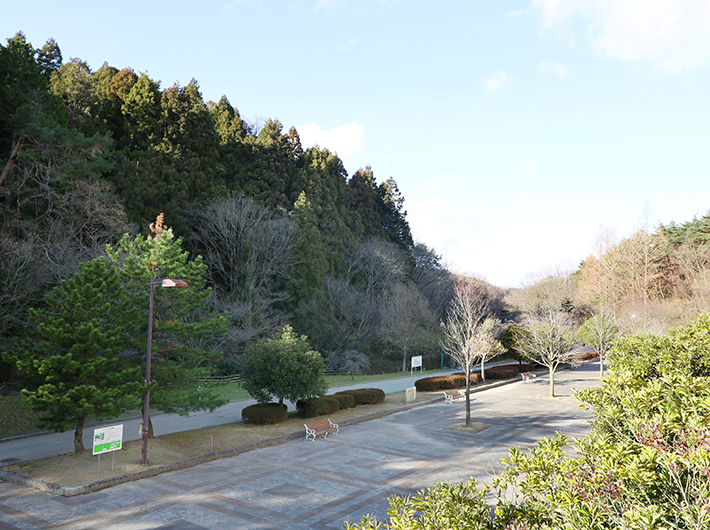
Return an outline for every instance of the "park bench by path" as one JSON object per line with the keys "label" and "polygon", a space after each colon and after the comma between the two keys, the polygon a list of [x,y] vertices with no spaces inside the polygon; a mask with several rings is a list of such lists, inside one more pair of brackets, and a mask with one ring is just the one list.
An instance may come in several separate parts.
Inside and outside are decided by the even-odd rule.
{"label": "park bench by path", "polygon": [[338,424],[334,424],[328,419],[324,419],[306,424],[304,424],[306,432],[305,440],[310,439],[315,442],[316,436],[321,435],[325,438],[327,438],[328,433],[333,432],[338,435],[339,429]]}
{"label": "park bench by path", "polygon": [[454,389],[455,390],[449,390],[443,391],[444,395],[445,403],[452,404],[457,401],[464,400],[466,396],[465,391],[458,390]]}
{"label": "park bench by path", "polygon": [[533,382],[536,377],[536,374],[529,372],[522,372],[520,373],[523,382]]}

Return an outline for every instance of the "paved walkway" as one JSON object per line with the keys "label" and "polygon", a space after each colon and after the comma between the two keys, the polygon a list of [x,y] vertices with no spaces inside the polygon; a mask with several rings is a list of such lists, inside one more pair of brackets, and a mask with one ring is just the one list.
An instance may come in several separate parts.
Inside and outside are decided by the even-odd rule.
{"label": "paved walkway", "polygon": [[[31,436],[31,441],[26,436],[0,442],[0,465],[27,461],[74,451],[74,431],[70,430],[63,433],[50,433]],[[183,416],[176,414],[153,414],[151,418],[156,436],[242,421],[242,409],[257,402],[252,399],[230,402],[212,412],[202,411]],[[428,372],[410,377],[333,388],[331,392],[349,389],[378,387],[387,394],[404,391],[408,387],[414,386],[416,380],[428,376],[454,373],[457,370]],[[123,424],[123,442],[137,440],[141,437],[139,430],[142,419],[138,417],[105,422],[100,425]],[[93,431],[98,425],[85,427],[83,435],[84,447],[91,448],[93,443]],[[289,410],[296,410],[293,403],[286,401]]]}
{"label": "paved walkway", "polygon": [[540,375],[535,383],[514,383],[475,394],[472,410],[473,421],[489,427],[475,436],[444,429],[465,419],[465,404],[431,404],[341,429],[340,435],[309,442],[298,440],[142,480],[75,497],[67,498],[0,481],[0,529],[99,529],[136,530],[140,529],[185,530],[223,529],[266,530],[320,530],[341,528],[345,519],[358,521],[367,512],[386,519],[388,496],[412,494],[436,481],[464,481],[472,476],[487,482],[496,474],[510,447],[532,447],[536,440],[560,430],[573,437],[587,434],[590,414],[579,410],[571,391],[598,383],[598,364],[588,365],[579,370],[560,372],[556,378],[556,393],[566,397],[547,399],[547,378]]}

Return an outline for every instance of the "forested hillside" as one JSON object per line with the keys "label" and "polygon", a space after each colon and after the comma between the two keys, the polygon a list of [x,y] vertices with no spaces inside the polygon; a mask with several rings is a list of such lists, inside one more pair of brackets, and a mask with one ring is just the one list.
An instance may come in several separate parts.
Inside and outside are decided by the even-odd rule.
{"label": "forested hillside", "polygon": [[[7,351],[29,326],[28,309],[44,307],[46,294],[61,281],[72,278],[81,264],[105,254],[108,244],[121,264],[132,243],[121,237],[138,238],[132,245],[159,245],[160,231],[172,226],[178,246],[206,265],[206,312],[226,315],[228,323],[224,332],[191,346],[218,356],[218,369],[229,373],[249,345],[289,323],[310,339],[336,370],[347,356],[365,353],[373,370],[402,368],[408,354],[437,354],[438,323],[450,298],[454,279],[434,250],[413,242],[404,207],[404,199],[393,178],[377,180],[371,167],[361,168],[349,175],[337,155],[319,147],[303,149],[296,128],[285,129],[277,119],[258,124],[246,122],[225,95],[217,102],[203,101],[197,81],[163,88],[146,74],[104,64],[95,71],[79,58],[64,62],[59,46],[51,39],[37,49],[19,32],[0,48],[0,346]],[[393,338],[405,324],[413,342],[404,354]],[[164,274],[158,261],[147,266],[153,278]]]}
{"label": "forested hillside", "polygon": [[674,222],[651,229],[646,228],[638,230],[628,237],[617,239],[612,231],[604,230],[595,242],[593,251],[580,265],[576,271],[554,271],[534,279],[526,287],[511,294],[509,303],[529,312],[548,307],[566,310],[574,315],[578,323],[595,313],[604,312],[613,317],[623,332],[664,334],[668,329],[692,322],[699,313],[710,311],[710,212],[701,217],[679,223]]}

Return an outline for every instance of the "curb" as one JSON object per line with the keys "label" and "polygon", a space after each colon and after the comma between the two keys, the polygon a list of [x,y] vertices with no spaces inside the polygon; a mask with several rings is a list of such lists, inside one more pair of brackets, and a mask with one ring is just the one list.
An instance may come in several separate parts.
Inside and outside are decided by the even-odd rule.
{"label": "curb", "polygon": [[[194,457],[181,461],[149,468],[135,473],[131,473],[76,486],[62,486],[58,484],[47,482],[0,470],[0,479],[2,480],[67,497],[71,497],[96,491],[127,482],[156,476],[166,472],[187,468],[200,464],[220,459],[227,458],[257,449],[273,446],[303,437],[303,433],[299,431],[294,433]],[[353,425],[442,401],[444,397],[438,397],[428,400],[407,405],[386,411],[378,412],[338,422],[342,426]],[[514,383],[521,381],[517,376],[516,378],[489,384],[484,387],[472,390],[471,394]]]}
{"label": "curb", "polygon": [[[43,481],[4,471],[0,471],[0,479],[9,482],[66,497],[70,497],[100,490],[105,488],[140,479],[153,477],[163,473],[191,467],[200,464],[241,454],[253,450],[280,444],[303,437],[303,433],[301,431],[224,450],[193,457],[186,460],[153,467],[135,473],[131,473],[76,486],[62,486],[58,484]],[[444,399],[439,397],[432,399],[381,412],[353,418],[339,422],[339,425],[352,425],[418,407],[435,403]]]}

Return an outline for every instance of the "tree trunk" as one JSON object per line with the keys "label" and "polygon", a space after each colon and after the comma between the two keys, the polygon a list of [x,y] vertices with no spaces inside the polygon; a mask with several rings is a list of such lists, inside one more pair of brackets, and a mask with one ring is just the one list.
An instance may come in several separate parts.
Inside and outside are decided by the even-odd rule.
{"label": "tree trunk", "polygon": [[601,351],[599,351],[600,369],[600,379],[603,378],[604,374],[604,357]]}
{"label": "tree trunk", "polygon": [[555,391],[554,376],[555,372],[553,368],[549,366],[549,396],[551,397],[555,397]]}
{"label": "tree trunk", "polygon": [[482,383],[486,384],[485,383],[485,373],[484,364],[484,360],[482,357],[481,362],[481,377]]}
{"label": "tree trunk", "polygon": [[470,374],[471,372],[470,367],[467,367],[466,372],[467,375],[466,380],[466,426],[469,427],[471,426],[470,397]]}
{"label": "tree trunk", "polygon": [[84,452],[83,439],[83,432],[85,417],[83,416],[77,419],[77,423],[75,428],[74,439],[74,450],[75,454],[79,454]]}

